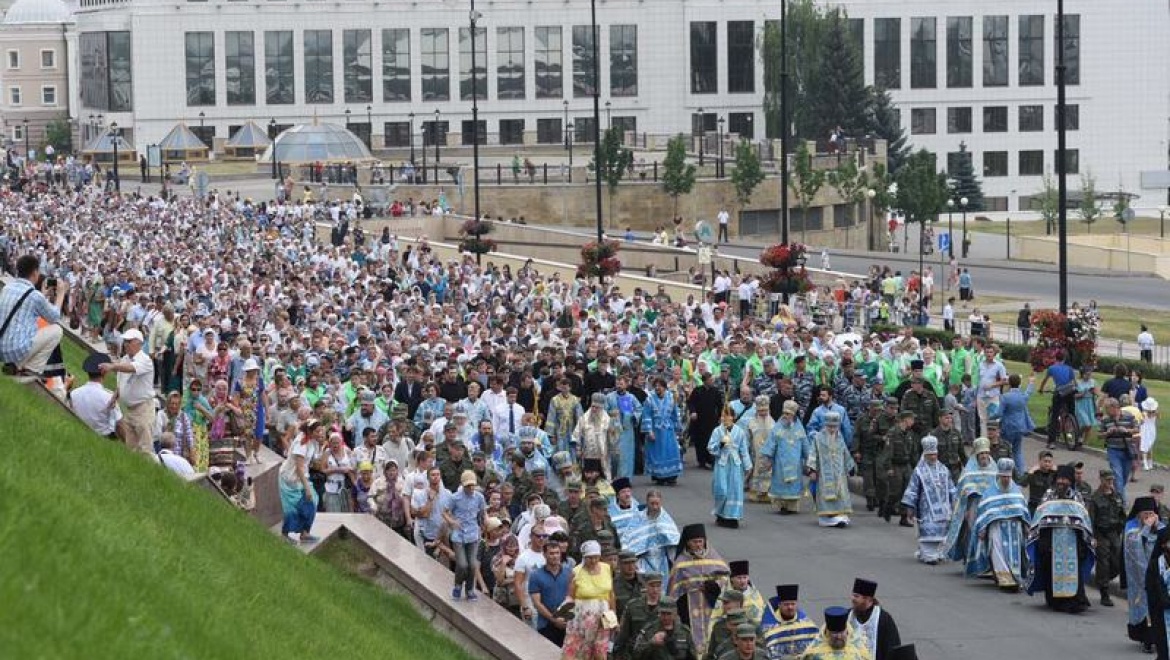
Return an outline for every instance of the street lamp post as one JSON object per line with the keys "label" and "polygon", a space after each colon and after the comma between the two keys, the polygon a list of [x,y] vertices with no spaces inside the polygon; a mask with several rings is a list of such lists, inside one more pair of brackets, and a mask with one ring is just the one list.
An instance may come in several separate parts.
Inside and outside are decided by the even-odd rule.
{"label": "street lamp post", "polygon": [[[436,168],[441,161],[440,156],[440,142],[441,142],[439,121],[440,117],[440,109],[435,109],[434,114],[435,120],[433,130],[434,134],[433,136],[435,144],[435,156],[434,154]],[[436,172],[436,184],[438,181],[438,177]]]}
{"label": "street lamp post", "polygon": [[271,176],[274,180],[278,179],[278,165],[276,135],[276,123],[274,118],[271,118],[268,125],[269,129],[269,136],[272,142]]}
{"label": "street lamp post", "polygon": [[[469,22],[470,26],[471,66],[472,118],[473,158],[473,183],[474,187],[473,196],[475,217],[477,221],[481,219],[479,165],[479,133],[478,110],[478,87],[476,42],[477,22],[482,15],[475,10],[475,0],[470,0]],[[481,255],[477,250],[476,255],[477,264],[480,263]]]}
{"label": "street lamp post", "polygon": [[699,167],[701,168],[704,164],[704,153],[705,129],[704,108],[698,108],[699,124]]}
{"label": "street lamp post", "polygon": [[865,196],[867,200],[868,210],[868,249],[873,252],[876,248],[875,238],[876,237],[873,225],[874,214],[874,210],[873,206],[876,193],[875,189],[869,188],[865,192]]}
{"label": "street lamp post", "polygon": [[1160,238],[1163,239],[1165,238],[1165,216],[1167,212],[1168,208],[1166,205],[1162,205],[1159,207],[1160,221]]}
{"label": "street lamp post", "polygon": [[367,104],[367,123],[368,127],[367,140],[367,146],[372,149],[373,135],[372,112],[372,106]]}
{"label": "street lamp post", "polygon": [[[409,121],[408,134],[408,141],[410,145],[410,161],[413,167],[416,159],[415,152],[415,147],[413,139],[413,123],[415,115],[412,111],[408,116]],[[425,141],[424,143],[424,151],[425,149]]]}
{"label": "street lamp post", "polygon": [[954,256],[953,243],[954,238],[953,227],[953,210],[955,205],[954,198],[947,199],[948,221],[948,233],[949,237],[948,246],[948,258],[953,260]]}
{"label": "street lamp post", "polygon": [[969,202],[968,198],[964,196],[959,201],[962,213],[962,231],[963,237],[962,250],[961,254],[963,259],[968,259],[968,245],[967,222],[967,206]]}
{"label": "street lamp post", "polygon": [[199,139],[204,141],[204,128],[205,112],[201,110],[198,115],[200,122],[200,132]]}
{"label": "street lamp post", "polygon": [[[110,126],[110,134],[112,139],[113,149],[113,173],[115,190],[120,192],[119,160],[118,153],[119,131],[118,126],[116,122],[112,122]],[[27,139],[27,131],[26,136]]]}
{"label": "street lamp post", "polygon": [[596,0],[591,0],[591,25],[593,66],[592,77],[593,112],[593,137],[594,145],[593,161],[595,165],[595,205],[597,238],[599,246],[603,238],[602,192],[601,151],[599,88],[600,84],[599,41]]}
{"label": "street lamp post", "polygon": [[1058,270],[1059,310],[1063,315],[1068,313],[1068,287],[1067,204],[1066,97],[1066,72],[1064,34],[1064,0],[1057,0],[1056,35],[1056,67],[1057,101],[1056,115],[1058,139],[1057,150],[1058,186]]}
{"label": "street lamp post", "polygon": [[30,150],[29,121],[26,117],[23,121],[23,129],[25,148],[24,157],[25,155],[26,167],[28,165]]}
{"label": "street lamp post", "polygon": [[605,104],[607,123],[607,130],[612,129],[611,104],[608,100]]}
{"label": "street lamp post", "polygon": [[723,178],[724,174],[723,133],[724,121],[724,117],[720,116],[717,121],[718,129],[718,160],[716,168],[716,178]]}
{"label": "street lamp post", "polygon": [[573,131],[575,127],[573,123],[566,124],[566,132],[569,158],[568,167],[568,182],[572,184],[573,153],[574,137]]}
{"label": "street lamp post", "polygon": [[[424,184],[427,183],[428,179],[427,169],[428,147],[427,138],[428,132],[425,126],[425,122],[424,121],[421,127],[422,150],[422,180]],[[412,139],[412,148],[413,146],[413,137]]]}
{"label": "street lamp post", "polygon": [[563,121],[562,125],[566,131],[564,141],[564,149],[567,150],[570,148],[570,144],[568,134],[569,128],[568,111],[569,101],[564,99],[563,104]]}
{"label": "street lamp post", "polygon": [[781,242],[785,244],[789,243],[789,228],[788,219],[789,203],[788,190],[789,174],[787,154],[789,150],[788,101],[788,69],[786,36],[787,32],[787,8],[788,0],[781,0],[780,7],[780,114],[779,120],[781,132],[780,177],[781,206],[780,215]]}
{"label": "street lamp post", "polygon": [[345,127],[347,131],[350,130],[351,124],[350,117],[351,119],[351,109],[346,108],[344,112],[345,116]]}

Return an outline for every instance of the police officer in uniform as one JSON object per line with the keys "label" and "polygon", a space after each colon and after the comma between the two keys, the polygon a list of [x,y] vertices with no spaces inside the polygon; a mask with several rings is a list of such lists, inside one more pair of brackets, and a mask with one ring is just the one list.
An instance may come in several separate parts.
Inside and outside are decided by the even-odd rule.
{"label": "police officer in uniform", "polygon": [[[888,483],[888,494],[882,516],[889,521],[893,511],[902,509],[900,501],[908,485],[917,457],[915,448],[920,444],[913,428],[916,423],[916,414],[910,410],[902,410],[898,416],[898,422],[886,436],[886,450],[889,455],[889,466],[887,470]],[[905,527],[914,527],[909,521],[906,512],[902,510],[899,525]]]}
{"label": "police officer in uniform", "polygon": [[658,619],[645,626],[639,634],[635,643],[633,657],[639,660],[698,660],[689,627],[678,620],[677,603],[666,599],[657,607]]}
{"label": "police officer in uniform", "polygon": [[1109,607],[1114,606],[1109,594],[1109,583],[1121,573],[1122,548],[1121,537],[1126,517],[1124,502],[1116,487],[1114,471],[1104,468],[1100,473],[1100,485],[1086,504],[1093,526],[1097,558],[1095,572],[1095,582],[1100,594],[1100,604]]}
{"label": "police officer in uniform", "polygon": [[641,631],[656,618],[656,611],[661,601],[663,580],[663,575],[659,573],[645,573],[640,576],[643,587],[643,591],[628,602],[621,617],[618,631],[614,643],[613,660],[630,660],[634,658],[633,647]]}
{"label": "police officer in uniform", "polygon": [[616,614],[619,619],[623,616],[625,610],[631,600],[642,595],[643,585],[637,574],[637,556],[631,551],[625,550],[618,553],[620,565],[618,574],[614,578],[613,587],[616,605]]}
{"label": "police officer in uniform", "polygon": [[961,434],[955,427],[953,423],[953,409],[947,408],[940,412],[939,424],[929,433],[938,439],[939,461],[949,469],[953,481],[957,483],[966,461],[963,450],[963,444]]}

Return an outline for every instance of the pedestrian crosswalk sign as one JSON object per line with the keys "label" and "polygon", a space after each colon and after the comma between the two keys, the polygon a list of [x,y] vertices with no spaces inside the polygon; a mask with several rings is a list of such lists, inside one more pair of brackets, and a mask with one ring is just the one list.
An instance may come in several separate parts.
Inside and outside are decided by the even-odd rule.
{"label": "pedestrian crosswalk sign", "polygon": [[938,247],[940,251],[949,250],[951,243],[950,233],[942,233],[940,232],[938,236]]}

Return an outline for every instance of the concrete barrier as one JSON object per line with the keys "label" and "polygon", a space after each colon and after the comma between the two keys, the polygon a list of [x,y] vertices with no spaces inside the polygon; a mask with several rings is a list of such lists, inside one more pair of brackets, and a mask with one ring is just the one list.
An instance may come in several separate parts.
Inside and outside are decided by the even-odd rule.
{"label": "concrete barrier", "polygon": [[[561,650],[485,595],[476,602],[454,601],[450,598],[453,578],[450,572],[372,516],[365,514],[319,514],[313,532],[323,540],[301,549],[313,555],[328,555],[341,544],[349,557],[357,557],[360,565],[345,567],[387,590],[406,595],[423,616],[438,630],[475,656],[492,660],[546,660],[560,657]],[[420,649],[417,657],[426,657],[426,650]]]}

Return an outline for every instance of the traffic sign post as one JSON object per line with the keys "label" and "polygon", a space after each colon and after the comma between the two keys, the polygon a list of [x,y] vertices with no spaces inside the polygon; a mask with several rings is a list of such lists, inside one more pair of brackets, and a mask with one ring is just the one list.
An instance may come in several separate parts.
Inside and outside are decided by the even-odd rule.
{"label": "traffic sign post", "polygon": [[938,236],[938,249],[941,251],[949,251],[951,243],[951,237],[950,233],[944,233],[940,232]]}

